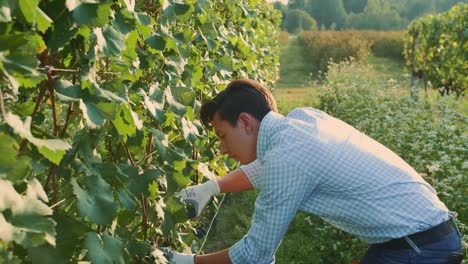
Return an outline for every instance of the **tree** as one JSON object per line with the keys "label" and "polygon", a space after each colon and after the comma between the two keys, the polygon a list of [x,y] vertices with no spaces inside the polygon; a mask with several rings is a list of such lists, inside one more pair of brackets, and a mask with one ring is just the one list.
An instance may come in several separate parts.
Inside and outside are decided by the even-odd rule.
{"label": "tree", "polygon": [[277,1],[273,3],[274,10],[275,9],[281,12],[281,29],[284,30],[284,25],[283,25],[285,20],[287,11],[288,11],[288,7],[286,5],[279,1]]}
{"label": "tree", "polygon": [[323,25],[328,29],[332,24],[336,24],[336,28],[339,29],[343,27],[345,23],[346,19],[346,14],[342,0],[330,0],[326,1],[320,0],[310,0],[306,2],[305,9],[317,22],[320,26]]}
{"label": "tree", "polygon": [[299,32],[303,30],[317,30],[317,22],[306,12],[302,10],[295,9],[287,11],[285,20],[284,20],[282,29],[287,31],[291,33],[295,33]]}
{"label": "tree", "polygon": [[302,9],[306,6],[306,2],[308,2],[308,0],[289,0],[288,3],[288,9]]}
{"label": "tree", "polygon": [[420,0],[416,0],[414,1],[410,1],[408,8],[407,7],[408,12],[406,17],[410,20],[412,20],[425,14],[430,13],[434,13],[435,11],[435,5],[434,1]]}
{"label": "tree", "polygon": [[363,11],[367,3],[367,0],[343,0],[343,4],[346,12],[349,13],[356,13],[354,14],[360,13]]}
{"label": "tree", "polygon": [[452,7],[458,3],[462,2],[464,3],[468,3],[468,0],[461,0],[463,1],[457,0],[444,0],[440,1],[436,1],[436,4],[435,2],[437,12],[443,12],[448,10]]}
{"label": "tree", "polygon": [[346,25],[347,28],[357,29],[380,30],[394,30],[403,29],[408,23],[406,19],[402,18],[397,10],[388,2],[377,0],[369,0],[363,12],[358,14],[351,13],[348,17]]}
{"label": "tree", "polygon": [[275,1],[273,4],[273,7],[277,10],[278,10],[283,13],[287,11],[288,7],[286,5],[279,1]]}

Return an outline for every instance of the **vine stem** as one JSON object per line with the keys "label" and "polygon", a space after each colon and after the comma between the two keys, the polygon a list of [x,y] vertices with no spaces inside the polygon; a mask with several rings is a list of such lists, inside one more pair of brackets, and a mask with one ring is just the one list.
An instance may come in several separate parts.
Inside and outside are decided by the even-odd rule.
{"label": "vine stem", "polygon": [[[54,136],[57,137],[58,135],[59,125],[58,127],[57,113],[56,108],[54,95],[54,91],[53,87],[49,86],[49,88],[48,88],[52,106],[53,120],[54,131],[53,132]],[[49,84],[53,84],[53,80],[49,76],[50,80],[48,81],[52,82]]]}
{"label": "vine stem", "polygon": [[6,114],[6,111],[4,105],[3,91],[1,89],[0,91],[0,110],[3,116],[4,115]]}
{"label": "vine stem", "polygon": [[40,89],[38,97],[36,99],[35,107],[33,111],[32,116],[37,113],[38,109],[46,90],[46,87],[45,82],[43,82]]}
{"label": "vine stem", "polygon": [[53,179],[53,193],[54,203],[58,204],[58,197],[57,180],[57,175],[56,171],[57,167],[55,164],[52,164],[51,168]]}
{"label": "vine stem", "polygon": [[[47,88],[46,86],[46,82],[43,82],[40,89],[38,97],[37,96],[36,101],[34,109],[31,115],[32,116],[34,116],[37,112],[39,109],[40,104]],[[20,146],[19,152],[23,152],[28,142],[26,139],[23,139],[21,143],[21,148]]]}
{"label": "vine stem", "polygon": [[[195,142],[192,146],[192,159],[196,161],[198,160],[198,156],[196,151]],[[198,184],[199,182],[199,173],[198,169],[196,170],[195,171],[195,177],[194,182]]]}
{"label": "vine stem", "polygon": [[117,159],[114,158],[114,154],[112,148],[111,140],[109,139],[107,142],[108,151],[110,156],[111,161],[113,162]]}
{"label": "vine stem", "polygon": [[150,134],[149,136],[149,140],[147,145],[146,152],[147,156],[145,157],[146,159],[146,168],[149,168],[149,166],[152,160],[152,156],[153,152],[152,148],[153,140],[153,134]]}
{"label": "vine stem", "polygon": [[69,105],[66,118],[64,126],[62,130],[61,137],[62,138],[64,138],[66,131],[68,127],[72,112],[74,111],[73,107],[73,103],[71,102]]}
{"label": "vine stem", "polygon": [[56,170],[57,166],[56,164],[52,164],[50,168],[50,171],[45,183],[44,188],[44,189],[47,193],[48,187],[49,189],[50,180],[52,177],[52,181],[53,195],[54,203],[58,203],[57,186]]}
{"label": "vine stem", "polygon": [[128,147],[127,143],[125,143],[123,144],[128,158],[131,164],[134,166],[136,165],[134,160],[133,159],[129,150]]}
{"label": "vine stem", "polygon": [[142,193],[141,196],[141,203],[143,212],[142,219],[142,229],[145,242],[147,238],[147,231],[148,227],[147,222],[148,217],[147,216],[146,203],[146,199]]}
{"label": "vine stem", "polygon": [[[54,81],[52,77],[51,72],[47,72],[47,76],[48,80],[46,84],[48,87],[49,97],[51,101],[52,110],[53,116],[53,134],[56,138],[58,136],[58,132],[59,128],[55,101],[54,92]],[[55,164],[51,164],[50,173],[52,177],[52,181],[53,195],[54,203],[57,204],[58,202],[57,176],[57,165]],[[45,61],[47,65],[50,65],[49,54],[47,50],[45,53]]]}

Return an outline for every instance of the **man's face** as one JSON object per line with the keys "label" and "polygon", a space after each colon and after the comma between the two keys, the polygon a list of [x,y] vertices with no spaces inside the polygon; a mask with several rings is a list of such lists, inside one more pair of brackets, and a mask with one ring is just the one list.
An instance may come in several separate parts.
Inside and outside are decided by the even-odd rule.
{"label": "man's face", "polygon": [[232,126],[228,121],[221,119],[218,113],[215,113],[213,120],[213,125],[216,133],[220,140],[220,149],[222,154],[227,154],[231,158],[241,163],[242,165],[250,163],[256,159],[256,147],[259,122],[248,113],[241,113],[238,119],[236,126]]}

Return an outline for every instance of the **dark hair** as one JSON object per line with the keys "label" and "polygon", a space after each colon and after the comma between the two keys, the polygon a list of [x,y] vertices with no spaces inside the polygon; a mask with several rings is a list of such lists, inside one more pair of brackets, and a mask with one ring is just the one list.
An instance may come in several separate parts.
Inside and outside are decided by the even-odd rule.
{"label": "dark hair", "polygon": [[200,115],[201,120],[206,127],[211,127],[214,115],[218,112],[222,120],[228,121],[231,125],[235,126],[240,113],[245,112],[251,114],[260,122],[268,112],[273,111],[277,112],[277,108],[275,100],[270,91],[259,83],[255,81],[247,79],[239,79],[231,82],[227,85],[226,89],[217,94],[212,100],[208,101],[202,105]]}

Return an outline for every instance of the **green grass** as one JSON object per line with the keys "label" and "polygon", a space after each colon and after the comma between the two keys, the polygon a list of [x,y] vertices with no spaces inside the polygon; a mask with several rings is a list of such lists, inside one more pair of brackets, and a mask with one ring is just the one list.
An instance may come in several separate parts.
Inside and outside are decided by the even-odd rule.
{"label": "green grass", "polygon": [[314,105],[318,102],[317,97],[320,93],[319,87],[308,87],[306,88],[285,88],[277,89],[273,92],[277,102],[279,112],[283,114],[287,114],[289,112],[294,108],[299,107],[309,107]]}
{"label": "green grass", "polygon": [[298,42],[297,36],[290,36],[288,43],[280,48],[281,51],[279,61],[280,59],[280,78],[277,85],[279,88],[296,87],[303,87],[307,86],[309,81],[308,70],[307,62],[305,62],[304,57],[302,53],[303,51]]}

